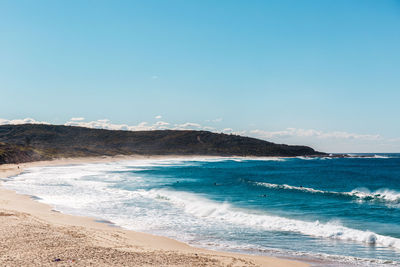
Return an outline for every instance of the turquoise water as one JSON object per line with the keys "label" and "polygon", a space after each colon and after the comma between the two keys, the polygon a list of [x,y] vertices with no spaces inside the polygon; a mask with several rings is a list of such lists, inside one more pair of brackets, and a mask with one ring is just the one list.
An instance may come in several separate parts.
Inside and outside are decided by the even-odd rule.
{"label": "turquoise water", "polygon": [[400,261],[400,154],[372,155],[368,158],[338,158],[334,159],[284,158],[255,159],[233,158],[210,158],[128,161],[115,163],[33,168],[22,174],[7,180],[4,185],[21,193],[34,195],[62,212],[90,216],[111,221],[129,229],[167,236],[201,247],[249,253],[322,260],[325,264],[340,265],[397,265]]}

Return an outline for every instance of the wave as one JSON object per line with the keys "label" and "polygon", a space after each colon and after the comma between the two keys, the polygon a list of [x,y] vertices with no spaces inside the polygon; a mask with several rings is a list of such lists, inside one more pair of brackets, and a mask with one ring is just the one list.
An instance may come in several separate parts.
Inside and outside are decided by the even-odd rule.
{"label": "wave", "polygon": [[320,157],[310,156],[299,156],[293,157],[297,159],[308,160],[327,160],[336,159],[334,156],[333,158],[331,153],[329,156]]}
{"label": "wave", "polygon": [[346,192],[344,193],[364,200],[379,200],[389,202],[400,203],[400,192],[394,191],[396,190],[384,189],[379,189],[375,191],[371,192],[369,189],[365,188],[357,188],[348,193]]}
{"label": "wave", "polygon": [[367,188],[361,187],[362,188],[357,188],[349,192],[326,191],[317,189],[300,186],[293,186],[285,184],[275,184],[263,182],[250,182],[256,185],[274,189],[293,190],[307,192],[311,193],[328,194],[346,196],[368,201],[371,200],[395,203],[400,203],[400,193],[394,190],[388,189],[379,189],[375,191],[371,191]]}
{"label": "wave", "polygon": [[372,157],[376,158],[387,159],[391,157],[387,156],[379,155],[375,155]]}
{"label": "wave", "polygon": [[371,159],[389,159],[394,157],[392,156],[386,155],[372,154],[347,154],[351,157],[349,158]]}
{"label": "wave", "polygon": [[371,245],[376,245],[393,248],[400,249],[400,239],[388,236],[380,235],[370,231],[365,231],[351,228],[341,225],[338,221],[323,223],[317,221],[311,222],[287,218],[261,213],[255,213],[254,211],[236,208],[225,202],[221,203],[213,201],[192,193],[175,191],[164,189],[154,189],[146,191],[144,190],[140,192],[144,197],[148,197],[160,201],[167,201],[173,205],[181,208],[186,213],[209,220],[217,221],[225,223],[260,229],[268,231],[275,231],[294,232],[309,236],[320,238],[326,238],[338,240],[358,242]]}
{"label": "wave", "polygon": [[298,186],[293,186],[285,184],[275,184],[263,182],[250,182],[256,185],[271,188],[276,189],[280,189],[295,190],[308,192],[315,193],[323,193],[321,194],[330,193],[337,193],[335,192],[325,191],[301,186],[297,187]]}
{"label": "wave", "polygon": [[[370,155],[354,154],[344,154],[348,156],[343,158],[362,159],[386,159],[397,158],[394,156],[384,155],[374,154]],[[318,157],[302,156],[298,156],[294,158],[305,160],[325,160],[341,158],[343,157],[331,157],[335,155],[333,154],[331,154],[327,157]]]}
{"label": "wave", "polygon": [[300,156],[295,157],[298,159],[307,160],[318,160],[322,158],[318,157],[314,157]]}

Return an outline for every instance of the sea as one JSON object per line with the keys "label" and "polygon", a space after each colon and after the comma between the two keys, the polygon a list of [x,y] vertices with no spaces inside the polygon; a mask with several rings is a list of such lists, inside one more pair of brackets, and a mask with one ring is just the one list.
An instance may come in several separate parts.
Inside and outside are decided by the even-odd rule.
{"label": "sea", "polygon": [[193,246],[210,249],[304,260],[310,262],[315,266],[400,266],[400,154],[353,154],[351,158],[311,157],[279,158],[205,157],[145,159],[115,162],[29,168],[19,175],[5,179],[2,185],[19,193],[31,195],[38,201],[49,204],[56,210],[68,214],[89,216],[118,227],[164,236],[185,242]]}

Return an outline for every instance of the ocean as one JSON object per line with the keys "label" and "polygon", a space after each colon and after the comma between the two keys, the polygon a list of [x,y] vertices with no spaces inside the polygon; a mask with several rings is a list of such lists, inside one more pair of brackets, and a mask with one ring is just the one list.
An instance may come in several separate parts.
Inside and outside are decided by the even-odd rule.
{"label": "ocean", "polygon": [[205,157],[191,158],[155,159],[47,167],[33,167],[16,176],[5,179],[3,185],[20,193],[34,196],[37,200],[51,205],[57,210],[67,214],[90,216],[128,229],[170,237],[198,247],[211,249],[290,258],[315,260],[315,266],[383,266],[400,265],[400,154],[378,154],[349,158],[209,158]]}

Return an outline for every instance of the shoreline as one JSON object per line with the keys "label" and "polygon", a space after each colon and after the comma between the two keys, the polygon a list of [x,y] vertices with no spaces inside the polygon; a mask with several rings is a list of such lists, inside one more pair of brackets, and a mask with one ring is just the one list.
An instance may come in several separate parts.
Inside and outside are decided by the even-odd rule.
{"label": "shoreline", "polygon": [[[5,244],[0,244],[1,248],[10,248],[9,251],[0,251],[0,261],[6,265],[47,265],[52,266],[58,262],[79,266],[84,266],[90,264],[114,266],[152,266],[156,265],[171,266],[280,266],[296,267],[310,266],[308,263],[296,260],[262,256],[216,251],[193,247],[185,243],[161,236],[127,230],[119,227],[114,227],[108,223],[94,218],[70,215],[54,211],[51,206],[34,200],[31,196],[18,194],[14,191],[6,189],[0,184],[0,234],[10,235]],[[127,156],[71,158],[15,164],[6,164],[0,165],[0,178],[12,177],[21,173],[27,168],[33,167],[110,162],[130,160],[180,158],[214,158],[210,156],[170,156]],[[22,231],[33,239],[28,242],[36,241],[39,237],[43,242],[35,242],[35,247],[27,247],[15,254],[15,243],[27,242],[26,236],[17,233]],[[68,252],[62,247],[48,245],[54,242],[54,236],[60,238],[61,243],[69,244]],[[36,236],[38,228],[44,230]]]}

